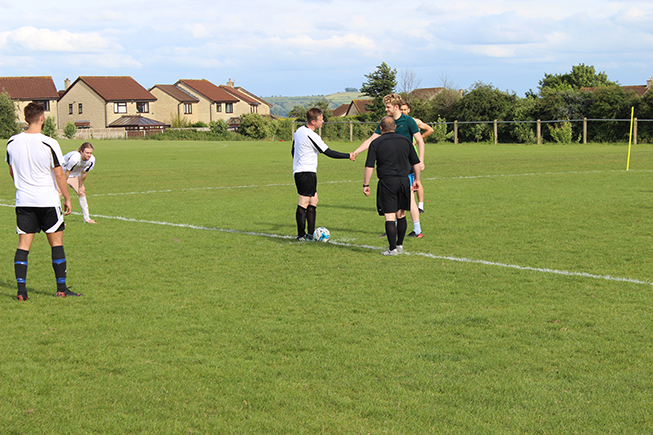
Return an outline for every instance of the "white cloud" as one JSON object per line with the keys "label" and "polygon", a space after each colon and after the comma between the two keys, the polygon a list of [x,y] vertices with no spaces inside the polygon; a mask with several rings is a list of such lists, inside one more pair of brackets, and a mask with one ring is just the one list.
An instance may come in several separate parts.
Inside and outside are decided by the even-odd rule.
{"label": "white cloud", "polygon": [[30,26],[25,26],[9,32],[6,38],[7,45],[13,44],[28,50],[37,52],[42,51],[69,52],[102,52],[110,48],[117,49],[121,48],[113,44],[95,32],[89,33],[72,33],[66,30],[53,31],[48,29],[40,29]]}

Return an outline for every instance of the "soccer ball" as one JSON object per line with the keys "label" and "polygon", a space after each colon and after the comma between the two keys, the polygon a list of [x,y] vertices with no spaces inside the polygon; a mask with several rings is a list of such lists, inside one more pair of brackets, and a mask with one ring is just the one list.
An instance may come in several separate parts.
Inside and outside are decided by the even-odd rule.
{"label": "soccer ball", "polygon": [[314,234],[314,239],[317,241],[323,242],[327,242],[328,241],[330,237],[330,233],[328,229],[324,227],[319,227],[315,229]]}

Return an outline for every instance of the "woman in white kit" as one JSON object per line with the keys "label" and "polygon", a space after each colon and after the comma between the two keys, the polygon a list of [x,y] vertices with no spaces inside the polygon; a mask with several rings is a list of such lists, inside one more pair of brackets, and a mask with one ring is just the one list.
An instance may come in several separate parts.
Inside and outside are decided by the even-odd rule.
{"label": "woman in white kit", "polygon": [[64,157],[64,162],[63,166],[68,184],[75,190],[79,198],[79,203],[83,213],[84,222],[96,224],[96,222],[90,218],[88,205],[87,203],[84,183],[89,171],[93,169],[95,164],[95,157],[92,155],[94,148],[91,143],[85,142],[80,146],[78,150],[67,153]]}

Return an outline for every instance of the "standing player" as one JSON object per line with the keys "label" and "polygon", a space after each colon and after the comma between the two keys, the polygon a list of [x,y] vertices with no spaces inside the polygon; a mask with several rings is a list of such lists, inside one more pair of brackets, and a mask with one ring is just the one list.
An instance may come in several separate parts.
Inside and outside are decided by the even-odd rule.
{"label": "standing player", "polygon": [[377,209],[380,216],[385,216],[385,227],[390,248],[382,254],[393,256],[403,253],[403,242],[407,227],[405,215],[405,211],[410,205],[411,187],[408,176],[412,165],[415,175],[415,180],[412,185],[412,190],[417,190],[420,183],[420,161],[410,140],[403,136],[394,132],[395,128],[395,121],[390,115],[382,119],[380,126],[382,133],[380,137],[373,140],[369,148],[365,165],[363,191],[366,196],[370,196],[370,189],[369,185],[374,169],[375,161],[379,180],[377,188]]}
{"label": "standing player", "polygon": [[[415,141],[418,147],[418,151],[421,161],[419,164],[421,172],[424,170],[424,143],[419,128],[413,118],[403,114],[400,109],[403,101],[400,95],[393,93],[385,96],[383,100],[387,114],[394,119],[396,126],[395,132],[405,137],[411,141]],[[417,210],[417,203],[411,194],[411,203],[409,209],[413,224],[413,230],[410,235],[421,239],[423,236],[421,228],[419,212]],[[359,153],[368,149],[372,141],[381,136],[380,123],[376,131],[353,152],[356,157]],[[410,183],[412,184],[414,180],[412,170]],[[380,237],[385,237],[385,233]]]}
{"label": "standing player", "polygon": [[84,183],[88,173],[94,168],[95,162],[95,158],[92,153],[94,149],[93,144],[86,142],[81,145],[77,151],[71,151],[64,156],[64,161],[63,166],[67,182],[76,192],[79,198],[79,203],[82,210],[84,222],[94,224],[97,223],[90,218],[88,205],[86,197]]}
{"label": "standing player", "polygon": [[296,213],[296,219],[298,232],[297,241],[313,240],[313,233],[315,229],[316,213],[316,207],[318,203],[318,196],[316,191],[317,183],[317,178],[316,174],[318,162],[318,154],[323,153],[330,158],[355,160],[353,153],[341,153],[330,149],[315,131],[323,125],[323,112],[318,108],[312,108],[307,111],[307,123],[297,129],[294,134],[292,147],[293,165],[293,174],[299,197]]}
{"label": "standing player", "polygon": [[67,267],[63,244],[63,231],[65,227],[58,190],[62,193],[64,200],[64,211],[67,216],[71,210],[71,203],[69,191],[64,172],[60,164],[64,159],[57,141],[40,133],[45,120],[43,107],[31,102],[24,109],[25,119],[28,124],[27,130],[10,138],[6,150],[6,160],[16,188],[16,201],[17,231],[19,241],[15,256],[15,273],[18,289],[17,299],[21,301],[27,300],[26,278],[29,252],[36,233],[44,230],[51,248],[52,262],[57,284],[56,297],[77,296],[82,295],[70,291],[66,285]]}
{"label": "standing player", "polygon": [[[424,131],[421,133],[423,140],[435,131],[433,128],[419,119],[413,117],[416,123],[420,130]],[[420,184],[420,188],[417,192],[418,200],[417,206],[420,214],[424,212],[424,191],[423,186],[424,185]],[[403,102],[400,108],[401,112],[407,116],[410,116],[411,108],[408,102]],[[413,141],[414,146],[416,141]],[[420,157],[420,155],[417,156]]]}

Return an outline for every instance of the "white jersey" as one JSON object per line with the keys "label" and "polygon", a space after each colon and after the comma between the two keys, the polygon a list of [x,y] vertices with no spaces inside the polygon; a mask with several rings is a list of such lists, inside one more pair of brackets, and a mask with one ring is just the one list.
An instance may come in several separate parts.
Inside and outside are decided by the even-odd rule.
{"label": "white jersey", "polygon": [[84,172],[88,172],[93,169],[95,162],[95,156],[91,155],[91,157],[86,161],[81,160],[81,153],[78,151],[71,151],[64,156],[64,160],[63,167],[64,171],[70,171],[69,177],[76,177],[80,176]]}
{"label": "white jersey", "polygon": [[298,128],[294,134],[293,141],[293,174],[301,172],[317,172],[318,158],[319,153],[327,151],[328,147],[319,135],[305,125]]}
{"label": "white jersey", "polygon": [[58,141],[40,133],[35,134],[22,132],[10,138],[7,144],[6,160],[12,169],[16,190],[16,207],[56,207],[61,206],[53,168],[60,167],[64,159]]}

